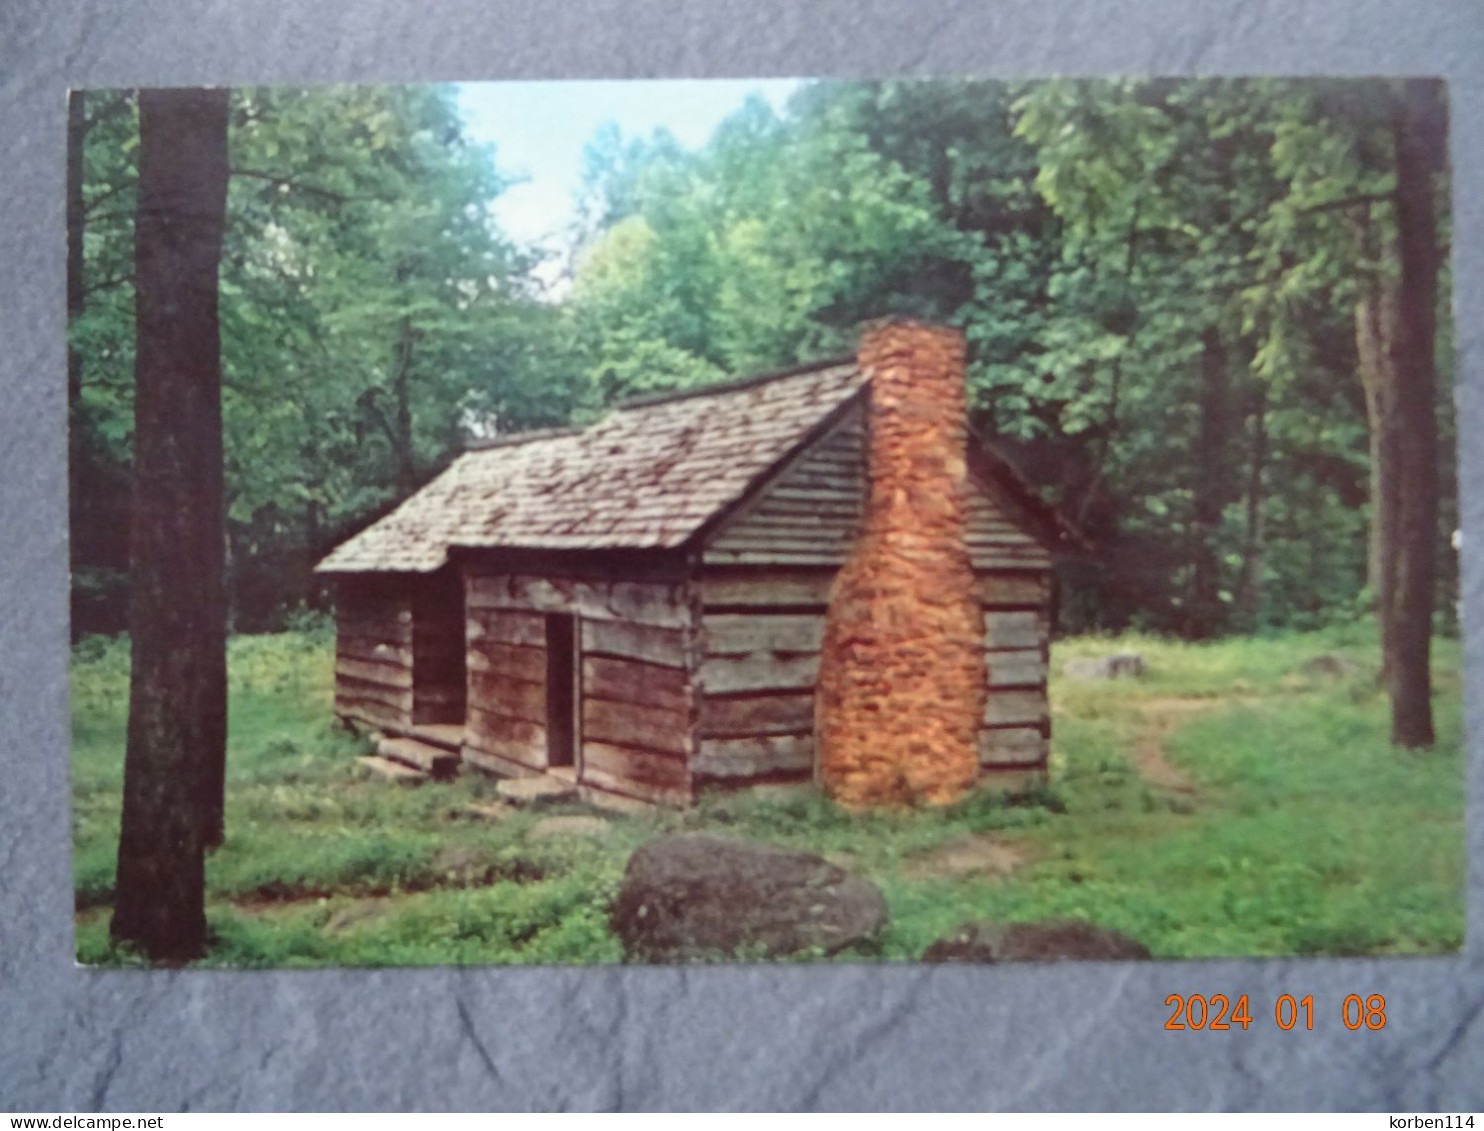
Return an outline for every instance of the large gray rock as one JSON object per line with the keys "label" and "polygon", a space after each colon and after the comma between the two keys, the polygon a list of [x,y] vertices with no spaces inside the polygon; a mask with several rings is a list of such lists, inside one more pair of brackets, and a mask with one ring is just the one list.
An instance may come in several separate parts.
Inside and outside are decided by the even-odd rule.
{"label": "large gray rock", "polygon": [[1106,656],[1070,659],[1063,667],[1063,673],[1069,679],[1085,681],[1109,680],[1124,677],[1140,677],[1146,672],[1145,663],[1142,656],[1136,653],[1118,653]]}
{"label": "large gray rock", "polygon": [[936,963],[950,962],[991,963],[1022,961],[1085,960],[1148,960],[1152,955],[1144,945],[1124,934],[1080,920],[1066,919],[1012,924],[1000,924],[984,922],[968,923],[930,945],[922,956],[922,961]]}
{"label": "large gray rock", "polygon": [[699,835],[675,835],[650,841],[631,856],[610,921],[631,960],[655,962],[690,961],[729,957],[768,958],[808,951],[829,954],[874,937],[888,921],[884,898],[872,883],[851,875],[821,857],[752,842]]}

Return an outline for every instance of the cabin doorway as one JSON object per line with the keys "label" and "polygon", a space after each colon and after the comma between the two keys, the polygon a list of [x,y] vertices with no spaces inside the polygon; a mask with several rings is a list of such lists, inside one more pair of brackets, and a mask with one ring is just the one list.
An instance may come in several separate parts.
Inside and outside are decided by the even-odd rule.
{"label": "cabin doorway", "polygon": [[577,718],[580,702],[577,619],[575,615],[549,612],[546,616],[545,638],[547,663],[546,727],[548,768],[575,767],[579,740]]}

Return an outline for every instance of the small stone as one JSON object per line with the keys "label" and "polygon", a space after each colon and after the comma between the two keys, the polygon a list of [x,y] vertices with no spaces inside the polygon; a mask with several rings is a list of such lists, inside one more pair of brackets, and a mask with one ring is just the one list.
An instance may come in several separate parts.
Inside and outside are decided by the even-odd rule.
{"label": "small stone", "polygon": [[1126,677],[1142,677],[1147,670],[1143,657],[1136,653],[1118,653],[1101,657],[1075,658],[1067,661],[1063,668],[1063,674],[1069,679],[1081,681],[1100,681]]}
{"label": "small stone", "polygon": [[548,777],[534,776],[500,780],[496,786],[496,794],[509,804],[521,807],[529,807],[546,804],[554,804],[576,800],[578,795],[574,784]]}

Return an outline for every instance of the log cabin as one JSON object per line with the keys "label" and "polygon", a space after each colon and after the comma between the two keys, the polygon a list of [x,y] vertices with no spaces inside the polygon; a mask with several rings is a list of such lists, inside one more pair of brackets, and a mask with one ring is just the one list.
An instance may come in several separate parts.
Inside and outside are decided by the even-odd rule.
{"label": "log cabin", "polygon": [[[884,413],[914,414],[910,379],[885,396],[883,353],[876,351],[737,381],[621,402],[591,427],[513,434],[474,444],[428,485],[330,553],[316,568],[336,581],[335,711],[343,720],[383,732],[420,765],[435,755],[502,776],[550,775],[575,784],[585,793],[684,805],[703,789],[818,779],[816,695],[833,585],[870,526],[875,500],[906,497],[893,483],[882,482]],[[961,348],[954,375],[959,419],[940,426],[950,478],[939,492],[949,501],[972,593],[964,623],[972,633],[979,681],[974,749],[978,772],[1014,786],[1045,775],[1050,731],[1047,688],[1052,556],[1076,536],[995,448],[963,428]],[[907,355],[942,330],[894,321],[884,328]],[[910,544],[910,531],[884,531],[885,544]]]}

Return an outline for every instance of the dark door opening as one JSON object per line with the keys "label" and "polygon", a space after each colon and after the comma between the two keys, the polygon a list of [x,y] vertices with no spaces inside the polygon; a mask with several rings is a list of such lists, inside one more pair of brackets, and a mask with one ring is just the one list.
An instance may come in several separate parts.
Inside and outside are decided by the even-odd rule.
{"label": "dark door opening", "polygon": [[576,616],[550,612],[546,617],[545,639],[547,654],[547,745],[548,767],[574,767],[577,742],[577,649]]}

